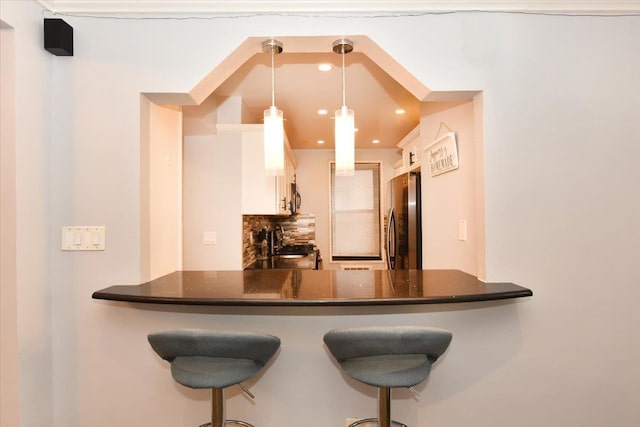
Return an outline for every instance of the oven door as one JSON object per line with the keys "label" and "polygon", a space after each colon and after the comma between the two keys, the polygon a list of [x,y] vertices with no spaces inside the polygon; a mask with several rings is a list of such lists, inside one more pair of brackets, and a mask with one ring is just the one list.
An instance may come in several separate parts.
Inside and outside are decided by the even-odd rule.
{"label": "oven door", "polygon": [[289,254],[277,255],[273,256],[273,264],[274,268],[281,269],[317,269],[317,259],[315,251],[314,253],[302,254]]}

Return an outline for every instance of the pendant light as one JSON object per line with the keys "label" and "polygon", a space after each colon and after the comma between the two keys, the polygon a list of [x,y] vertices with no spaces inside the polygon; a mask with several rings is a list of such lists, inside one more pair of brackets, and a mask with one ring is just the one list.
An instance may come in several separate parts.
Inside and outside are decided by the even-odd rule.
{"label": "pendant light", "polygon": [[264,146],[265,174],[268,176],[284,176],[284,141],[283,112],[275,106],[275,55],[283,52],[283,46],[280,41],[273,39],[264,40],[262,44],[263,53],[271,53],[271,86],[272,90],[271,97],[271,105],[269,109],[264,110]]}
{"label": "pendant light", "polygon": [[353,50],[353,43],[351,40],[342,38],[333,42],[333,51],[342,55],[342,107],[335,112],[335,174],[339,176],[349,176],[354,174],[354,156],[355,122],[354,111],[350,109],[346,106],[345,61],[345,55]]}

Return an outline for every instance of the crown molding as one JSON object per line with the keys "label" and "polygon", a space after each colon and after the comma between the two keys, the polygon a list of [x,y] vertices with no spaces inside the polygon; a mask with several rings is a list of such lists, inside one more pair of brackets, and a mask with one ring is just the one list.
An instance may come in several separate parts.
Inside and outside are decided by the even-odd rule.
{"label": "crown molding", "polygon": [[257,1],[187,0],[150,0],[146,1],[124,0],[35,0],[48,10],[60,14],[80,14],[84,13],[105,14],[207,14],[216,15],[274,13],[305,14],[314,14],[347,13],[365,15],[369,14],[418,13],[454,11],[529,12],[533,13],[537,12],[616,13],[627,13],[640,12],[640,0],[539,0],[535,1],[505,0],[486,1],[482,0],[449,0],[445,1],[425,0],[399,0],[393,1],[383,0],[353,1],[331,0],[320,1],[304,0]]}

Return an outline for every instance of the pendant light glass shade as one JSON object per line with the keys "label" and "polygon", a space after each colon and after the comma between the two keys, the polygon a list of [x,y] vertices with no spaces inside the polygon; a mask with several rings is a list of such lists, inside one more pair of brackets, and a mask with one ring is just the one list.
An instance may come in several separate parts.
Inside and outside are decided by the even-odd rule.
{"label": "pendant light glass shade", "polygon": [[353,110],[348,109],[345,105],[335,112],[335,161],[336,165],[335,172],[336,176],[349,176],[354,174],[354,140],[355,130],[354,126],[355,122],[354,114]]}
{"label": "pendant light glass shade", "polygon": [[355,118],[354,111],[350,109],[346,106],[346,88],[345,65],[345,55],[353,50],[353,43],[347,39],[338,39],[333,44],[333,51],[342,55],[342,107],[335,112],[335,174],[338,176],[349,176],[354,175],[355,139]]}
{"label": "pendant light glass shade", "polygon": [[264,110],[264,148],[265,170],[266,176],[284,176],[284,141],[283,118],[283,111],[272,105],[269,109]]}
{"label": "pendant light glass shade", "polygon": [[263,52],[271,54],[271,96],[272,104],[270,108],[264,110],[264,156],[265,176],[284,176],[284,139],[283,112],[275,106],[275,67],[274,56],[282,52],[283,48],[282,43],[277,40],[269,39],[262,43]]}

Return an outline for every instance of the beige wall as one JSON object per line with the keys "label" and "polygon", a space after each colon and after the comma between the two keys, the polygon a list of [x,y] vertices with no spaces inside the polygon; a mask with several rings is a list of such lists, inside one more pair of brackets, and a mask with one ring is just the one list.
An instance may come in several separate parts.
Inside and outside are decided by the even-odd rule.
{"label": "beige wall", "polygon": [[[180,269],[182,264],[182,120],[182,113],[178,108],[161,106],[149,102],[148,120],[149,132],[148,147],[141,161],[147,162],[148,177],[143,177],[145,182],[143,193],[148,204],[148,210],[142,216],[142,228],[147,234],[147,239],[143,239],[143,259],[147,253],[149,259],[148,271],[142,271],[142,280],[150,280]],[[148,101],[141,99],[144,104]]]}
{"label": "beige wall", "polygon": [[[184,145],[183,228],[183,269],[188,270],[242,270],[242,219],[240,181],[241,134],[237,132],[221,132],[217,135],[185,137]],[[203,232],[215,232],[217,236],[217,245],[203,245]]]}
{"label": "beige wall", "polygon": [[[422,157],[422,182],[423,236],[423,268],[431,269],[438,268],[458,269],[476,275],[477,269],[478,253],[484,251],[484,241],[478,249],[478,230],[484,227],[483,223],[477,223],[476,204],[484,201],[478,201],[476,195],[476,165],[477,137],[474,125],[474,103],[470,101],[463,103],[423,103],[421,114],[421,138],[425,147],[450,130],[455,133],[458,146],[459,169],[435,176],[430,176],[426,151]],[[467,240],[463,241],[458,239],[459,220],[467,221]]]}
{"label": "beige wall", "polygon": [[15,82],[14,31],[0,20],[0,94],[0,165],[0,426],[19,426],[19,383],[17,306],[16,269],[16,175],[15,100]]}
{"label": "beige wall", "polygon": [[264,143],[264,130],[261,128],[251,130],[247,129],[242,131],[241,154],[240,158],[236,160],[237,167],[241,169],[241,178],[239,183],[230,183],[227,185],[236,185],[237,189],[242,195],[242,212],[245,214],[275,214],[278,203],[276,190],[278,178],[267,176],[264,172],[265,168]]}
{"label": "beige wall", "polygon": [[[241,182],[242,134],[237,130],[225,131],[215,130],[217,123],[232,124],[240,123],[244,109],[242,100],[236,96],[218,100],[216,111],[209,120],[216,119],[215,123],[207,123],[211,131],[202,135],[184,135],[183,158],[183,270],[242,270],[242,201]],[[216,245],[203,244],[204,232],[216,232]]]}

